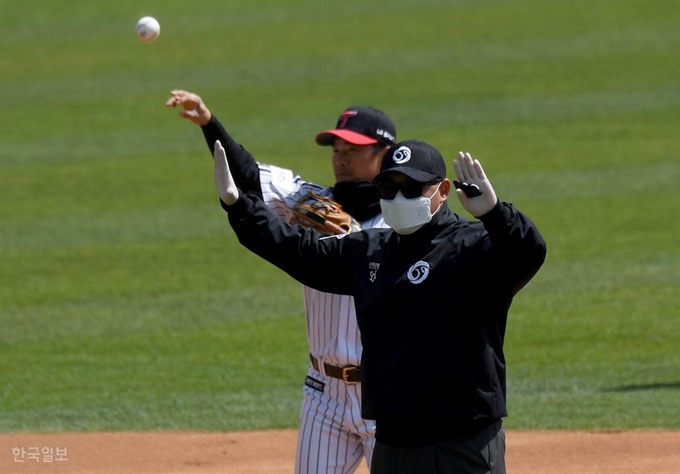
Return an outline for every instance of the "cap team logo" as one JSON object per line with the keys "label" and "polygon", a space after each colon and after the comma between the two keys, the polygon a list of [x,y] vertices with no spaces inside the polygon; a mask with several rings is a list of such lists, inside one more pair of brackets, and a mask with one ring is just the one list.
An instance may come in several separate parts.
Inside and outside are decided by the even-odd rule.
{"label": "cap team logo", "polygon": [[420,283],[424,281],[429,275],[430,267],[428,263],[421,260],[412,265],[409,269],[407,276],[410,282],[415,285]]}
{"label": "cap team logo", "polygon": [[403,164],[408,162],[411,158],[411,149],[406,146],[402,146],[395,150],[392,157],[393,161],[397,164]]}
{"label": "cap team logo", "polygon": [[356,116],[359,112],[350,110],[351,111],[346,111],[341,114],[337,125],[337,128],[344,128],[347,124],[348,119],[351,117]]}

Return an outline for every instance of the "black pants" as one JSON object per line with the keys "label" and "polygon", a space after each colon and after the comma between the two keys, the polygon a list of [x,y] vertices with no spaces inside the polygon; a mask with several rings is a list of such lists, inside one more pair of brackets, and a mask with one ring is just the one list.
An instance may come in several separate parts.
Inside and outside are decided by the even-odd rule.
{"label": "black pants", "polygon": [[505,474],[505,432],[500,419],[486,428],[476,433],[457,437],[447,441],[427,446],[412,448],[395,447],[376,441],[371,466],[371,474]]}

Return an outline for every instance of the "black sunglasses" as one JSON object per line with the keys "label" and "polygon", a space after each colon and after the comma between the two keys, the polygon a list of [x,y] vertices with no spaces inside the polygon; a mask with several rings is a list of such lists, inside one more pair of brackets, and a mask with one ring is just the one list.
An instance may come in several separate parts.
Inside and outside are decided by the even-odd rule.
{"label": "black sunglasses", "polygon": [[409,180],[409,181],[398,183],[385,182],[377,184],[378,193],[381,199],[391,200],[395,198],[397,192],[401,191],[403,196],[407,199],[414,199],[422,196],[423,188],[425,186],[437,183],[438,181],[422,183],[417,181]]}

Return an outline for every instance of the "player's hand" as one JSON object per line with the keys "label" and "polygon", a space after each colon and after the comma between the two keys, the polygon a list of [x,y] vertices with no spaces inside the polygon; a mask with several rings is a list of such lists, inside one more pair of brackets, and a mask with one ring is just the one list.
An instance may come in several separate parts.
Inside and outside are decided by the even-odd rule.
{"label": "player's hand", "polygon": [[459,152],[458,159],[453,162],[457,179],[453,180],[456,188],[456,193],[463,207],[471,214],[475,217],[481,217],[492,209],[496,205],[497,197],[478,160],[473,160],[469,153]]}
{"label": "player's hand", "polygon": [[184,108],[179,112],[180,117],[186,118],[198,125],[201,126],[207,125],[211,118],[211,113],[205,105],[200,97],[196,94],[182,90],[173,90],[171,93],[171,97],[166,102],[166,107],[175,107],[179,105]]}
{"label": "player's hand", "polygon": [[238,199],[239,195],[239,191],[235,183],[229,168],[226,153],[219,140],[215,142],[214,149],[214,169],[215,183],[220,199],[227,205],[233,205]]}

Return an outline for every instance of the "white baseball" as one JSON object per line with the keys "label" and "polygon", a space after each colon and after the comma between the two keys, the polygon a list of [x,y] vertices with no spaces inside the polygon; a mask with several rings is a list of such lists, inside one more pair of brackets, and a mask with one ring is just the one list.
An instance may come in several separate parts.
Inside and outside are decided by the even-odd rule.
{"label": "white baseball", "polygon": [[158,21],[154,18],[150,16],[146,16],[139,19],[136,25],[136,33],[140,40],[144,42],[150,42],[155,40],[159,36],[160,32],[160,25]]}

